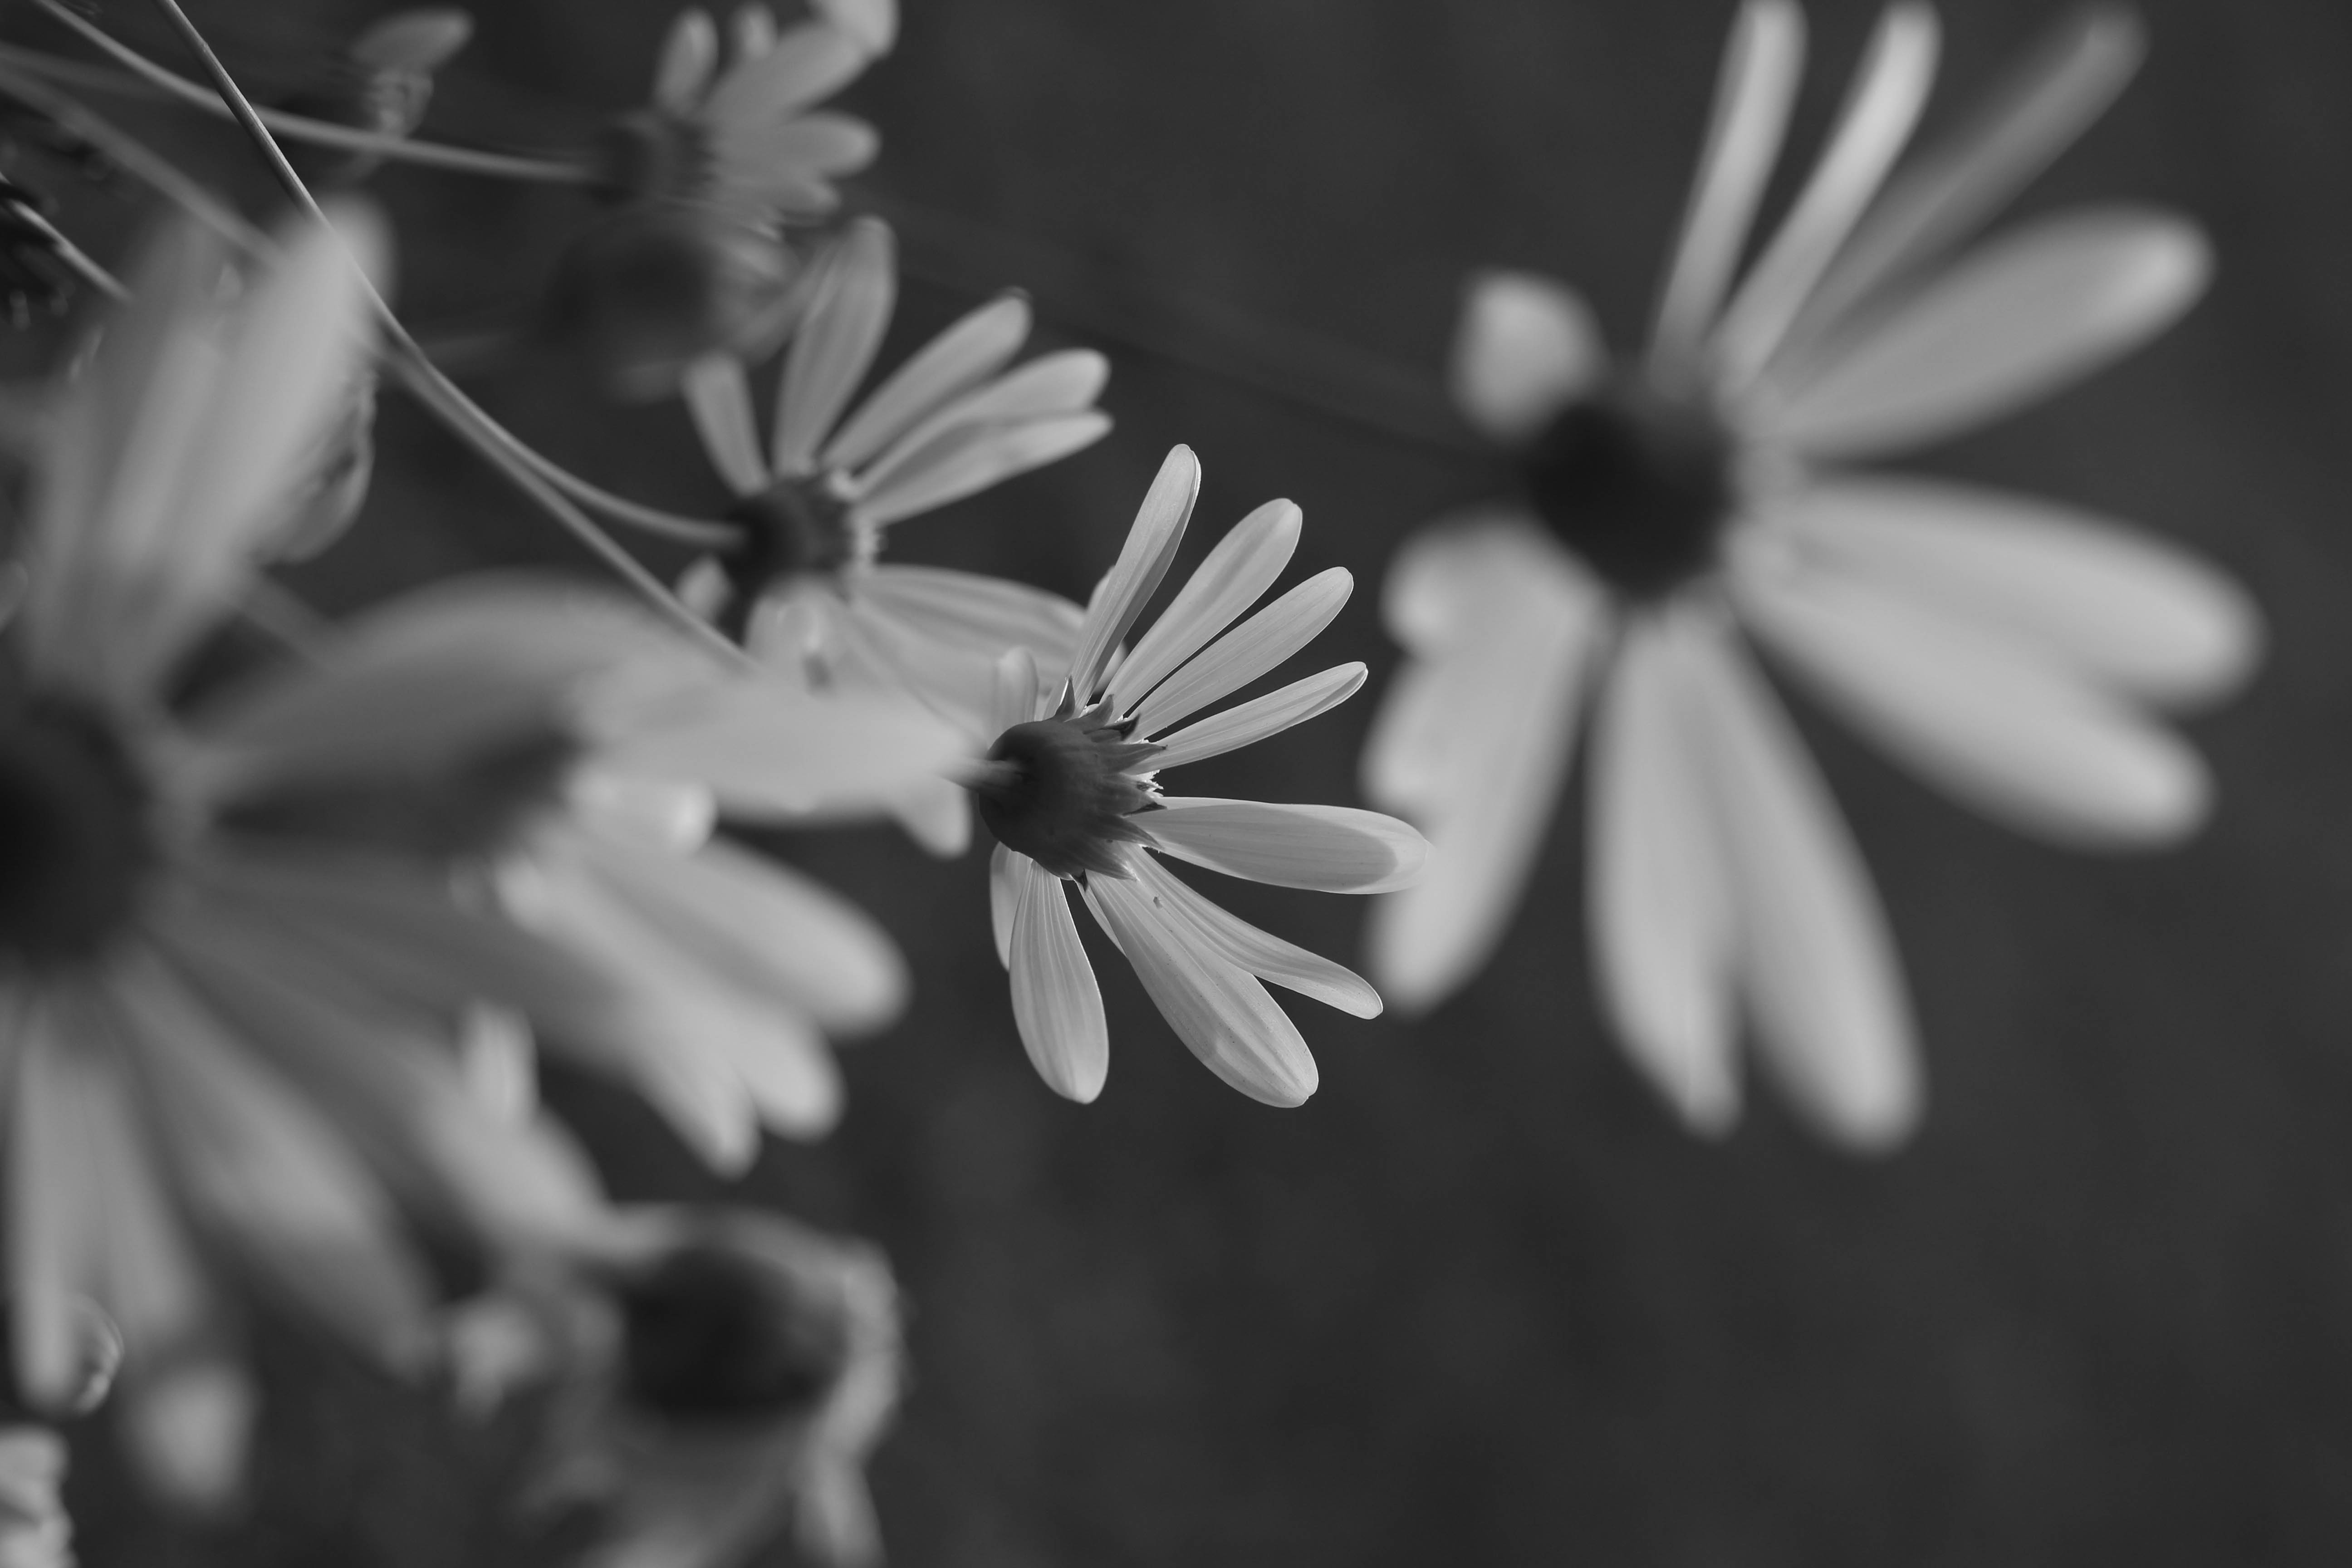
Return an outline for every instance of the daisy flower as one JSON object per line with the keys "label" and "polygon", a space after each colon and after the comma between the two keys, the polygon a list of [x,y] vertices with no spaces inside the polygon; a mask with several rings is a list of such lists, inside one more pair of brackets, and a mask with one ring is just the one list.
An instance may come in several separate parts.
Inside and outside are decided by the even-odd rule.
{"label": "daisy flower", "polygon": [[1776,1083],[1826,1136],[1861,1150],[1898,1143],[1917,1122],[1923,1093],[1914,1023],[1883,910],[1832,800],[1749,651],[1758,643],[1829,708],[1957,798],[1996,820],[2060,844],[2116,848],[2171,843],[2202,821],[2210,791],[2200,762],[2150,710],[2219,698],[2244,679],[2258,652],[2258,618],[2235,586],[2179,551],[2053,502],[1849,468],[1975,428],[2093,371],[2162,331],[2202,289],[2210,262],[2200,231],[2176,216],[2126,206],[2063,212],[1970,247],[1980,225],[2095,117],[2130,75],[2142,44],[2129,17],[2098,11],[2069,29],[1993,111],[1886,182],[1930,87],[1939,33],[1933,11],[1906,3],[1886,12],[1822,158],[1778,232],[1741,273],[1749,223],[1772,170],[1802,62],[1802,16],[1781,0],[1751,0],[1737,21],[1707,145],[1644,356],[1612,365],[1580,300],[1547,279],[1496,273],[1472,282],[1454,353],[1455,398],[1517,465],[1518,495],[1458,516],[1408,542],[1391,570],[1383,608],[1406,656],[1363,759],[1367,795],[1421,821],[1434,845],[1428,878],[1375,911],[1371,970],[1405,1004],[1427,1007],[1468,979],[1494,949],[1535,860],[1587,704],[1593,709],[1587,914],[1604,1008],[1633,1058],[1696,1130],[1728,1128],[1741,1103],[1733,1037],[1744,1021]]}
{"label": "daisy flower", "polygon": [[[990,708],[996,659],[1019,646],[1050,668],[1067,662],[1082,612],[1060,596],[1003,580],[944,569],[877,563],[884,529],[1087,447],[1108,431],[1110,419],[1094,405],[1108,371],[1100,353],[1070,349],[1012,364],[1032,325],[1026,300],[1008,294],[973,310],[914,355],[852,410],[850,400],[868,374],[892,314],[897,285],[891,231],[884,223],[861,218],[815,266],[807,303],[781,368],[772,437],[761,443],[744,366],[730,354],[706,356],[687,375],[686,395],[713,465],[740,500],[728,515],[746,534],[738,552],[697,564],[683,585],[687,596],[766,661],[823,689],[905,690],[975,728]],[[951,785],[908,805],[908,826],[941,853],[960,853],[969,839],[968,814]]]}
{"label": "daisy flower", "polygon": [[[389,137],[407,137],[422,123],[433,96],[435,73],[458,53],[472,37],[473,23],[466,12],[446,6],[394,12],[366,26],[328,64],[316,86],[288,100],[284,107],[292,112]],[[364,179],[380,166],[381,157],[367,153],[327,154],[299,145],[293,155],[308,184],[350,184]]]}
{"label": "daisy flower", "polygon": [[1118,649],[1173,560],[1197,493],[1201,469],[1190,450],[1179,446],[1162,464],[1118,561],[1093,595],[1066,672],[1041,696],[1033,656],[1018,647],[1001,660],[993,744],[971,787],[982,819],[999,842],[992,862],[992,914],[999,956],[1009,969],[1015,1021],[1033,1064],[1055,1090],[1082,1102],[1100,1093],[1108,1069],[1108,1031],[1101,998],[1063,889],[1072,883],[1179,1037],[1223,1081],[1265,1104],[1299,1105],[1318,1086],[1317,1068],[1297,1029],[1260,983],[1269,981],[1365,1018],[1381,1012],[1380,995],[1346,968],[1257,930],[1211,903],[1160,864],[1158,854],[1270,885],[1360,894],[1401,888],[1415,877],[1427,847],[1412,828],[1391,817],[1350,808],[1163,795],[1160,771],[1236,750],[1328,710],[1363,684],[1361,663],[1339,666],[1206,718],[1194,716],[1288,659],[1332,620],[1352,587],[1345,569],[1328,568],[1234,625],[1282,573],[1298,541],[1302,514],[1288,501],[1271,501],[1247,516],[1214,547],[1149,631],[1120,657]]}

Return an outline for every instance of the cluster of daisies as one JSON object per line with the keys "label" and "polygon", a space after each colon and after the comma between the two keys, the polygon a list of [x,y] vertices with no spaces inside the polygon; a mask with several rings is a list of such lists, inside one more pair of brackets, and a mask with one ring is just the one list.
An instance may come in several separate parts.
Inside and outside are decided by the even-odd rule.
{"label": "cluster of daisies", "polygon": [[[596,1563],[722,1565],[787,1529],[821,1562],[872,1562],[880,1540],[861,1475],[901,1381],[896,1289],[877,1251],[753,1208],[616,1206],[536,1088],[543,1049],[627,1085],[718,1173],[743,1171],[766,1135],[820,1137],[843,1111],[831,1041],[888,1026],[910,984],[898,948],[853,901],[748,846],[736,828],[885,817],[943,858],[990,836],[989,906],[1019,1037],[1046,1086],[1085,1102],[1107,1084],[1108,1016],[1075,901],[1199,1060],[1252,1100],[1292,1107],[1317,1089],[1316,1060],[1269,984],[1360,1016],[1440,1005],[1493,955],[1528,885],[1590,710],[1588,928],[1612,1032],[1695,1131],[1737,1119],[1745,1034],[1770,1079],[1829,1139],[1884,1150],[1916,1127],[1924,1089],[1900,966],[1864,864],[1754,652],[1974,808],[2053,840],[2100,847],[2165,843],[2197,826],[2210,795],[2199,761],[2152,715],[2227,694],[2255,662],[2259,623],[2238,590],[2182,553],[2062,506],[1857,468],[2000,416],[2159,332],[2203,286],[2205,244],[2181,218],[2127,207],[2060,214],[1985,241],[1979,231],[2122,87],[2142,47],[2129,18],[2098,12],[2063,30],[1990,114],[1906,162],[1938,44],[1927,6],[1889,8],[1818,165],[1769,238],[1750,240],[1802,69],[1803,18],[1787,0],[1746,5],[1646,351],[1619,362],[1567,286],[1521,272],[1471,279],[1450,376],[1464,417],[1504,456],[1512,489],[1431,524],[1391,566],[1382,608],[1405,658],[1382,693],[1361,780],[1375,810],[1174,795],[1165,774],[1304,724],[1366,684],[1354,660],[1256,691],[1331,623],[1352,587],[1339,568],[1280,587],[1303,527],[1288,501],[1259,506],[1171,584],[1201,479],[1190,450],[1171,450],[1086,605],[1014,582],[887,559],[889,527],[1080,451],[1106,433],[1104,357],[1082,349],[1023,357],[1032,311],[1018,295],[986,301],[898,365],[877,365],[898,282],[891,229],[841,209],[878,138],[825,101],[893,47],[891,0],[820,0],[787,26],[760,5],[677,20],[645,104],[565,155],[499,153],[423,138],[434,74],[467,39],[461,13],[402,12],[360,36],[308,93],[256,107],[203,47],[198,81],[132,48],[63,0],[40,0],[69,38],[138,89],[243,121],[287,188],[294,216],[263,234],[89,105],[89,62],[0,47],[0,90],[63,156],[145,184],[174,216],[119,268],[80,251],[27,187],[0,184],[0,279],[18,314],[102,295],[26,426],[24,496],[0,578],[0,1058],[9,1395],[24,1424],[0,1431],[0,1555],[64,1562],[55,1420],[106,1394],[143,1476],[194,1506],[234,1499],[256,1410],[239,1301],[257,1289],[476,1413],[528,1401],[541,1436],[531,1500],[593,1513]],[[577,186],[601,204],[555,264],[532,331],[586,357],[615,396],[681,399],[732,502],[717,517],[679,517],[580,480],[496,426],[407,334],[379,292],[381,224],[341,192],[390,160]],[[331,624],[290,596],[271,568],[331,547],[367,494],[378,382],[406,391],[614,569],[611,581],[517,572],[447,579]],[[1223,910],[1168,863],[1374,900],[1366,978]],[[695,563],[665,583],[613,541],[621,527],[694,546]]]}

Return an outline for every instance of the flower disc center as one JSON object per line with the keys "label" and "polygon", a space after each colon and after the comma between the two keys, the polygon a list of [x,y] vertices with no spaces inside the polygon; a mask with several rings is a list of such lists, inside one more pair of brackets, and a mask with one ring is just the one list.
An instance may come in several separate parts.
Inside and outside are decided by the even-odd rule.
{"label": "flower disc center", "polygon": [[1031,858],[1056,876],[1076,879],[1089,870],[1121,879],[1129,875],[1115,847],[1119,842],[1148,842],[1148,836],[1129,818],[1154,805],[1149,788],[1129,772],[1160,749],[1129,742],[1116,726],[1088,730],[1078,721],[1049,719],[1014,726],[1001,736],[986,756],[992,769],[971,787],[981,819],[1001,843]]}
{"label": "flower disc center", "polygon": [[850,516],[850,505],[817,479],[784,479],[763,491],[738,501],[724,516],[742,530],[741,542],[718,558],[733,593],[721,617],[722,628],[740,637],[751,605],[773,583],[797,575],[834,574],[866,558],[867,552]]}
{"label": "flower disc center", "polygon": [[1710,568],[1732,503],[1730,437],[1710,412],[1636,384],[1621,384],[1566,407],[1519,455],[1521,477],[1529,501],[1558,538],[1613,587],[1636,599],[1656,598]]}
{"label": "flower disc center", "polygon": [[0,715],[0,955],[35,962],[68,961],[95,953],[129,917],[145,874],[157,858],[148,816],[149,791],[127,750],[105,717],[79,704],[38,698]]}
{"label": "flower disc center", "polygon": [[805,1412],[820,1403],[847,1363],[850,1350],[845,1316],[814,1300],[790,1273],[713,1243],[691,1243],[668,1253],[651,1271],[623,1285],[617,1293],[624,1321],[624,1383],[633,1404],[672,1418],[780,1416]]}

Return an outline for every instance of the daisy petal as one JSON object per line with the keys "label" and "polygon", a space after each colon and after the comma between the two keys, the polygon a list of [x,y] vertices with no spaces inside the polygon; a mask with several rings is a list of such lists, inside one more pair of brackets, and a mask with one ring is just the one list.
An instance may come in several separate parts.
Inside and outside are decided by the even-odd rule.
{"label": "daisy petal", "polygon": [[2038,499],[1932,482],[1842,478],[1804,490],[1774,517],[1827,572],[1866,580],[1984,626],[2015,634],[2095,682],[2150,701],[2182,705],[2216,700],[2242,686],[2260,658],[2263,638],[2260,613],[2237,584],[2185,552],[2125,525]]}
{"label": "daisy petal", "polygon": [[1734,643],[1712,630],[1683,637],[1682,669],[1706,753],[1712,804],[1738,912],[1738,966],[1742,991],[1756,1025],[1765,1064],[1791,1100],[1825,1134],[1858,1152],[1883,1152],[1905,1141],[1918,1124],[1924,1093],[1914,1024],[1885,918],[1863,862],[1823,784],[1777,700]]}
{"label": "daisy petal", "polygon": [[813,0],[812,8],[815,14],[853,39],[869,55],[877,56],[888,52],[894,45],[898,27],[897,0]]}
{"label": "daisy petal", "polygon": [[1244,747],[1307,721],[1339,704],[1363,685],[1367,668],[1360,662],[1340,666],[1300,680],[1158,739],[1164,750],[1150,761],[1153,770],[1162,771]]}
{"label": "daisy petal", "polygon": [[1727,306],[1713,344],[1724,377],[1735,385],[1752,379],[1782,343],[1787,330],[1875,193],[1909,136],[1933,82],[1941,31],[1934,9],[1918,0],[1903,0],[1884,12],[1831,143],[1781,227]]}
{"label": "daisy petal", "polygon": [[1181,541],[1202,480],[1199,463],[1190,448],[1180,445],[1170,450],[1141,505],[1117,562],[1097,586],[1087,606],[1069,678],[1076,701],[1088,704],[1095,697],[1108,660],[1166,574]]}
{"label": "daisy petal", "polygon": [[1383,1004],[1373,987],[1344,966],[1275,937],[1234,916],[1185,884],[1147,853],[1128,858],[1139,882],[1169,911],[1190,923],[1197,936],[1223,959],[1263,979],[1362,1018],[1379,1016]]}
{"label": "daisy petal", "polygon": [[1302,1105],[1320,1081],[1317,1068],[1297,1028],[1254,976],[1220,956],[1190,925],[1174,926],[1135,881],[1097,877],[1084,889],[1089,908],[1130,963],[1149,995],[1181,1039],[1223,1082],[1261,1103],[1282,1107]]}
{"label": "daisy petal", "polygon": [[1016,857],[1016,853],[999,843],[991,853],[990,879],[992,929],[1000,964],[1009,968],[1013,924],[1022,888],[1025,885],[1026,870],[1018,862],[1029,859],[1026,856]]}
{"label": "daisy petal", "polygon": [[819,463],[824,468],[849,469],[869,460],[940,405],[1000,372],[1024,342],[1031,326],[1031,310],[1024,297],[1009,293],[976,309],[930,342],[871,395],[820,452]]}
{"label": "daisy petal", "polygon": [[862,600],[938,640],[965,647],[992,658],[1015,647],[1028,649],[1041,667],[1065,670],[1084,614],[1080,607],[1055,594],[1003,579],[940,568],[879,563],[862,578],[856,590]]}
{"label": "daisy petal", "polygon": [[701,117],[714,128],[721,143],[730,136],[752,131],[786,117],[844,87],[865,68],[868,58],[849,37],[827,25],[807,24],[784,31],[767,52],[756,59],[739,61],[722,74],[701,106]]}
{"label": "daisy petal", "polygon": [[1024,856],[1010,863],[1014,903],[1007,955],[1014,1017],[1030,1061],[1051,1089],[1076,1102],[1089,1103],[1100,1094],[1108,1071],[1108,1027],[1097,984],[1081,942],[1060,880]]}
{"label": "daisy petal", "polygon": [[232,1358],[207,1349],[194,1354],[177,1346],[170,1361],[131,1380],[122,1392],[120,1430],[142,1483],[186,1510],[217,1512],[237,1502],[261,1397],[248,1373]]}
{"label": "daisy petal", "polygon": [[1801,383],[1775,390],[1780,405],[1771,417],[1774,433],[1809,455],[1852,458],[1900,450],[1961,433],[2031,404],[2131,351],[2168,327],[2202,291],[2210,274],[2210,247],[2195,226],[2165,215],[2126,208],[2061,214],[1990,242],[1950,268],[1897,310],[1822,353]]}
{"label": "daisy petal", "polygon": [[714,170],[714,184],[723,195],[720,200],[797,215],[829,212],[839,198],[825,182],[868,167],[879,152],[880,139],[874,128],[862,121],[842,114],[816,113],[744,132],[723,149]]}
{"label": "daisy petal", "polygon": [[1497,270],[1474,274],[1465,287],[1463,309],[1451,350],[1448,384],[1455,405],[1476,429],[1498,443],[1513,447],[1533,437],[1557,412],[1607,374],[1610,359],[1595,317],[1579,294],[1554,280],[1534,274]]}
{"label": "daisy petal", "polygon": [[940,777],[912,785],[893,795],[887,804],[890,816],[928,853],[942,860],[960,858],[970,846],[972,831],[971,813],[966,791],[953,781]]}
{"label": "daisy petal", "polygon": [[1271,586],[1293,555],[1302,527],[1300,509],[1286,500],[1275,500],[1255,509],[1221,540],[1114,671],[1109,692],[1116,711],[1126,711],[1240,616]]}
{"label": "daisy petal", "polygon": [[739,496],[755,495],[767,488],[772,479],[761,459],[755,428],[751,390],[742,365],[731,353],[703,354],[688,364],[680,388],[707,454],[724,482]]}
{"label": "daisy petal", "polygon": [[1964,803],[2021,831],[2074,846],[2116,847],[2175,841],[2199,826],[2210,808],[2210,786],[2203,766],[2190,748],[2031,648],[1862,579],[1818,570],[1784,575],[1759,574],[1739,584],[1739,605],[1757,633],[1867,734]]}
{"label": "daisy petal", "polygon": [[1521,511],[1483,508],[1444,518],[1410,536],[1392,557],[1382,588],[1381,616],[1391,637],[1412,652],[1432,656],[1475,640],[1491,629],[1498,603],[1515,603],[1533,593],[1567,604],[1581,604],[1596,596],[1590,575]]}
{"label": "daisy petal", "polygon": [[1352,575],[1343,567],[1331,567],[1301,583],[1202,650],[1144,697],[1135,710],[1138,734],[1157,734],[1273,669],[1305,647],[1334,619],[1352,591]]}
{"label": "daisy petal", "polygon": [[1712,325],[1748,237],[1750,225],[1777,159],[1805,56],[1804,15],[1791,0],[1745,0],[1720,68],[1710,126],[1657,312],[1653,339],[1657,357],[1672,364],[1691,361]]}
{"label": "daisy petal", "polygon": [[773,49],[779,38],[778,26],[772,11],[761,0],[743,0],[730,16],[730,45],[736,58],[749,60],[761,58]]}
{"label": "daisy petal", "polygon": [[37,1409],[63,1409],[80,1384],[79,1350],[71,1310],[74,1298],[103,1296],[100,1240],[107,1232],[107,1217],[98,1212],[100,1191],[87,1171],[84,1141],[77,1134],[86,1101],[110,1089],[92,1081],[96,1068],[59,1035],[50,1008],[36,1003],[19,1035],[10,1107],[7,1249],[8,1277],[15,1299],[8,1321],[15,1373]]}
{"label": "daisy petal", "polygon": [[1101,439],[1110,430],[1109,416],[1092,411],[1006,425],[976,426],[956,431],[915,452],[889,479],[866,490],[856,506],[859,517],[879,528],[946,505],[1036,468],[1049,465]]}
{"label": "daisy petal", "polygon": [[689,117],[697,110],[718,60],[719,42],[717,28],[709,14],[697,6],[679,14],[666,36],[656,67],[651,101],[656,108],[680,118]]}
{"label": "daisy petal", "polygon": [[992,737],[1039,717],[1040,691],[1036,660],[1027,648],[1016,647],[1006,651],[997,662],[987,728]]}
{"label": "daisy petal", "polygon": [[1338,806],[1170,796],[1159,802],[1160,808],[1132,819],[1147,828],[1155,845],[1176,857],[1223,873],[1273,885],[1347,893],[1378,893],[1407,886],[1419,876],[1429,847],[1420,834],[1404,822],[1378,813]]}
{"label": "daisy petal", "polygon": [[887,225],[870,217],[853,220],[822,264],[827,271],[797,330],[785,362],[776,410],[772,455],[773,468],[780,475],[802,476],[814,468],[815,454],[869,369],[894,311],[897,282],[894,237]]}
{"label": "daisy petal", "polygon": [[942,439],[965,430],[1013,425],[1088,411],[1108,378],[1108,362],[1094,351],[1070,350],[1041,356],[946,404],[891,444],[881,458],[858,478],[861,488],[870,494],[888,485],[899,471],[920,466],[925,449],[938,443],[949,450],[954,445]]}
{"label": "daisy petal", "polygon": [[1740,1095],[1733,1037],[1731,909],[1706,795],[1705,758],[1689,731],[1693,716],[1680,680],[1672,636],[1656,617],[1630,620],[1614,672],[1601,689],[1591,745],[1587,917],[1603,1001],[1630,1053],[1693,1129],[1713,1134],[1727,1131],[1738,1115]]}
{"label": "daisy petal", "polygon": [[1954,133],[1917,157],[1893,178],[1853,234],[1790,333],[1792,343],[1817,339],[1874,289],[1938,258],[1975,231],[2095,121],[2135,73],[2146,51],[2145,26],[2134,14],[2121,7],[2103,5],[2061,20],[2049,41]]}

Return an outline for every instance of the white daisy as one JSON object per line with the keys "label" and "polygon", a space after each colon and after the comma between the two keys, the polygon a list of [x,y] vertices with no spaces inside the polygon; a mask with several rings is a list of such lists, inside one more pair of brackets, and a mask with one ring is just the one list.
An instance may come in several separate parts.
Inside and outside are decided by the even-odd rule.
{"label": "white daisy", "polygon": [[65,1440],[53,1430],[28,1425],[0,1426],[0,1568],[73,1568],[72,1524],[61,1496],[69,1457]]}
{"label": "white daisy", "polygon": [[1823,156],[1780,230],[1742,274],[1738,265],[1801,70],[1802,16],[1786,0],[1751,0],[1736,25],[1705,156],[1644,357],[1615,366],[1577,296],[1541,277],[1493,273],[1473,281],[1454,353],[1454,388],[1463,412],[1516,461],[1521,494],[1463,514],[1408,542],[1391,570],[1384,612],[1406,655],[1364,759],[1366,793],[1423,823],[1435,846],[1427,879],[1375,911],[1371,967],[1394,997],[1427,1007],[1465,982],[1494,950],[1536,858],[1588,700],[1594,707],[1587,918],[1605,1008],[1633,1058],[1696,1130],[1729,1127],[1741,1101],[1733,1037],[1746,1022],[1775,1081],[1826,1135],[1859,1149],[1893,1145],[1916,1125],[1923,1098],[1913,1021],[1883,910],[1825,787],[1748,650],[1751,638],[1868,737],[1993,819],[2063,844],[2116,847],[2170,843],[2202,821],[2210,792],[2200,760],[2147,710],[2219,698],[2244,679],[2259,650],[2257,616],[2235,586],[2178,551],[2057,504],[1939,482],[1872,476],[1845,468],[1977,427],[2097,368],[2163,330],[2202,289],[2210,262],[2200,232],[2174,215],[2125,206],[2063,212],[1964,250],[1985,220],[2093,119],[2131,73],[2142,42],[2127,16],[2098,11],[2068,31],[1992,112],[1885,182],[1929,89],[1939,34],[1933,11],[1909,3],[1888,10]]}
{"label": "white daisy", "polygon": [[[1067,663],[1082,612],[1060,596],[1000,579],[939,568],[877,563],[884,529],[1087,447],[1108,431],[1110,419],[1094,405],[1108,373],[1103,355],[1066,349],[1013,364],[1032,324],[1026,300],[1008,294],[977,309],[933,340],[851,409],[851,399],[868,374],[893,312],[897,283],[892,233],[879,220],[859,219],[817,263],[780,374],[772,436],[761,442],[744,365],[730,354],[708,355],[688,372],[684,389],[711,461],[740,500],[728,516],[746,531],[739,552],[696,566],[684,591],[764,660],[822,689],[904,690],[976,729],[990,707],[996,658],[1022,646],[1049,668]],[[969,817],[951,786],[907,803],[908,826],[941,853],[960,853],[969,840]]]}
{"label": "white daisy", "polygon": [[1063,889],[1072,882],[1180,1037],[1224,1082],[1266,1104],[1299,1105],[1316,1089],[1317,1068],[1297,1029],[1260,983],[1270,981],[1364,1018],[1381,1012],[1380,995],[1346,968],[1253,928],[1212,903],[1160,866],[1154,852],[1269,885],[1363,894],[1402,887],[1415,877],[1427,847],[1413,829],[1391,816],[1341,807],[1163,795],[1160,771],[1235,750],[1315,717],[1355,692],[1366,676],[1361,663],[1343,664],[1192,723],[1202,710],[1265,674],[1304,647],[1343,606],[1352,583],[1344,568],[1327,569],[1234,625],[1271,585],[1295,552],[1302,514],[1285,500],[1252,511],[1213,549],[1146,634],[1120,658],[1118,649],[1173,560],[1196,496],[1201,470],[1190,449],[1179,446],[1166,458],[1116,564],[1095,591],[1066,672],[1041,697],[1033,657],[1018,648],[1001,662],[994,743],[972,787],[981,817],[1000,842],[992,862],[992,910],[999,956],[1010,970],[1014,1016],[1032,1062],[1055,1090],[1083,1102],[1099,1094],[1108,1070],[1108,1030],[1099,994]]}

